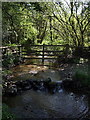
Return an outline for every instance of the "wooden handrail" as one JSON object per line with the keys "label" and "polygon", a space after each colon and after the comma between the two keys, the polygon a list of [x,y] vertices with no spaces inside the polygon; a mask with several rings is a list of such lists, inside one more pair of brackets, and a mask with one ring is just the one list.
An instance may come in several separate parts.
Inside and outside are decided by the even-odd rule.
{"label": "wooden handrail", "polygon": [[[75,50],[75,48],[79,48],[77,47],[68,45],[69,44],[63,45],[48,45],[42,44],[44,45],[30,45],[30,47],[33,47],[31,48],[36,47],[38,48],[41,47],[39,50],[35,50],[35,49],[30,51],[30,55],[34,55],[33,56],[29,57],[24,56],[27,55],[27,51],[26,51],[23,49],[21,48],[25,47],[21,45],[9,46],[2,46],[1,45],[0,50],[2,49],[3,55],[8,55],[8,51],[10,51],[11,55],[12,54],[16,53],[15,54],[17,53],[17,55],[25,58],[26,59],[42,59],[42,63],[44,64],[44,59],[55,59],[61,54],[58,54],[64,52],[64,48],[63,50],[52,50],[52,48],[59,47],[65,48],[66,52],[66,56],[67,56],[69,48],[72,48],[73,51],[73,47]],[[90,47],[84,47],[83,48],[87,49]],[[42,57],[37,57],[37,56],[41,56]],[[15,49],[15,47],[17,48],[19,49]],[[52,57],[49,57],[50,55]],[[49,50],[48,48],[49,46]],[[82,47],[78,47],[80,48]],[[51,51],[50,49],[51,47]],[[48,57],[46,57],[47,55]],[[24,52],[26,53],[23,53]]]}
{"label": "wooden handrail", "polygon": [[14,46],[1,46],[0,49],[10,48],[15,47],[22,47],[22,45],[16,45]]}

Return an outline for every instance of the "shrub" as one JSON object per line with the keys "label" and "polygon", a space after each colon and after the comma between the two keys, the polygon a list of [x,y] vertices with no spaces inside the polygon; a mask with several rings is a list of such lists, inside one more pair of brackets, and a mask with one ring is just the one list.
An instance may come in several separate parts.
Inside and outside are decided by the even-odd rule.
{"label": "shrub", "polygon": [[8,68],[13,64],[13,62],[14,56],[12,55],[8,55],[10,56],[5,56],[2,62],[3,67]]}
{"label": "shrub", "polygon": [[10,113],[9,108],[6,104],[2,104],[2,120],[15,120],[15,116],[14,115]]}
{"label": "shrub", "polygon": [[80,71],[76,71],[76,72],[73,77],[73,80],[80,81],[80,83],[84,86],[90,86],[90,75],[84,72]]}
{"label": "shrub", "polygon": [[16,55],[10,55],[12,54],[9,55],[4,57],[3,61],[2,62],[3,67],[5,68],[9,68],[15,65],[17,65],[21,62],[21,58],[20,57]]}

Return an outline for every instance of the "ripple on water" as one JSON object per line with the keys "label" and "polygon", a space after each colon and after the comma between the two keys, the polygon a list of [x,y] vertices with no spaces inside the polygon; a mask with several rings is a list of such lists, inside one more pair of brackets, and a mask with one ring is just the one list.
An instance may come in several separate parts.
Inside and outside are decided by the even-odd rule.
{"label": "ripple on water", "polygon": [[[69,118],[77,118],[84,115],[88,111],[89,107],[88,103],[89,101],[87,100],[85,95],[77,95],[73,93],[68,93],[66,92],[62,89],[60,89],[60,90],[58,93],[52,94],[41,92],[40,91],[38,92],[31,90],[26,91],[20,95],[14,97],[10,97],[6,99],[5,103],[7,103],[10,107],[12,112],[16,114],[18,117],[19,118],[46,118],[50,117]],[[35,74],[37,75],[33,77],[40,79],[41,78],[46,78],[50,77],[53,81],[60,81],[60,74],[57,70],[49,69],[40,66],[36,67],[31,65],[22,65],[24,66],[20,66],[12,70],[17,72],[13,75],[16,75],[16,78],[15,78],[17,81],[17,77],[19,81],[19,79],[24,79],[32,77],[31,74]],[[20,73],[21,75],[21,76],[19,75]],[[45,71],[42,71],[43,70]]]}
{"label": "ripple on water", "polygon": [[[20,117],[24,117],[25,119],[26,115],[29,118],[33,117],[31,118],[40,117],[44,118],[51,117],[56,117],[63,118],[61,117],[68,118],[66,117],[71,118],[77,118],[81,116],[87,112],[88,108],[88,103],[85,98],[86,97],[81,96],[75,96],[75,93],[73,96],[70,94],[63,91],[63,92],[58,93],[51,95],[53,94],[41,93],[43,92],[38,92],[31,90],[29,90],[22,94],[22,95],[11,98],[9,98],[6,102],[10,107],[13,112],[14,113],[18,116]],[[76,98],[77,97],[77,101]]]}

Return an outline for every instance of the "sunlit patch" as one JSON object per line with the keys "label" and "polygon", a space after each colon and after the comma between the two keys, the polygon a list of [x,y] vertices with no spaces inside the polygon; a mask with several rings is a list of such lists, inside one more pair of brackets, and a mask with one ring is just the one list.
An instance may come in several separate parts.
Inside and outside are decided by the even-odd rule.
{"label": "sunlit patch", "polygon": [[29,73],[33,74],[37,74],[39,72],[35,70],[31,70],[33,71],[29,71]]}
{"label": "sunlit patch", "polygon": [[53,71],[52,69],[51,73],[55,73],[54,69]]}
{"label": "sunlit patch", "polygon": [[41,67],[36,67],[39,68]]}
{"label": "sunlit patch", "polygon": [[42,58],[42,56],[37,56],[40,58]]}
{"label": "sunlit patch", "polygon": [[24,73],[18,73],[19,76],[26,74]]}

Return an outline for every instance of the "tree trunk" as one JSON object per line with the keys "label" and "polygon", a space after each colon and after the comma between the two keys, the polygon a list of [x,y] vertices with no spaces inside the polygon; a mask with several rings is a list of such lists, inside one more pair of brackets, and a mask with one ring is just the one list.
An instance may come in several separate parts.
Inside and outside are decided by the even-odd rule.
{"label": "tree trunk", "polygon": [[50,34],[51,44],[52,42],[52,19],[50,15]]}

